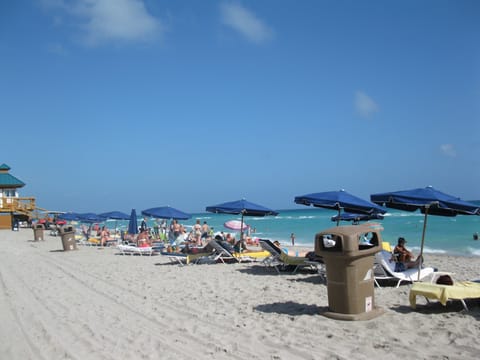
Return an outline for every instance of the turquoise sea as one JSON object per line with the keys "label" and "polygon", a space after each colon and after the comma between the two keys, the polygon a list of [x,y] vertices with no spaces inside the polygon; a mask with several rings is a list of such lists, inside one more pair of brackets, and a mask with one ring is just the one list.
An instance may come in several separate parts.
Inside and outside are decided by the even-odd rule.
{"label": "turquoise sea", "polygon": [[[319,208],[305,207],[305,209],[285,210],[279,210],[279,215],[274,217],[270,216],[264,217],[245,217],[244,222],[257,231],[251,236],[276,240],[286,245],[291,244],[290,234],[295,232],[296,240],[296,245],[302,246],[313,247],[315,234],[321,231],[336,225],[336,223],[331,221],[331,217],[337,215],[335,211]],[[461,215],[454,217],[428,216],[424,252],[429,253],[445,253],[464,256],[480,256],[480,241],[473,240],[473,234],[477,232],[480,234],[480,216],[468,216]],[[424,219],[424,215],[419,212],[413,213],[389,209],[384,219],[374,221],[381,224],[384,229],[382,233],[384,241],[388,241],[392,244],[396,244],[398,237],[403,236],[407,241],[407,247],[418,254],[420,246]],[[207,222],[216,231],[232,232],[223,226],[226,221],[234,219],[240,220],[240,216],[208,213],[192,214],[191,220],[181,221],[182,224],[189,226],[193,225],[197,219]],[[150,219],[149,225],[154,226],[154,219]],[[126,224],[121,224],[122,228],[126,228]],[[340,224],[350,224],[345,221]]]}

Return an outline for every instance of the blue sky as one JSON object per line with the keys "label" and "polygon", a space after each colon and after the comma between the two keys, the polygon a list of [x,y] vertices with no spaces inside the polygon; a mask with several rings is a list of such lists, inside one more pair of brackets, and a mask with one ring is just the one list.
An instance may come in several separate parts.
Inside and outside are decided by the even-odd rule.
{"label": "blue sky", "polygon": [[9,164],[12,173],[28,185],[21,190],[21,196],[36,196],[38,205],[49,209],[77,211],[125,211],[168,205],[190,212],[204,211],[205,206],[243,198],[275,209],[302,208],[292,202],[295,195],[343,189],[367,200],[372,193],[431,186],[466,200],[480,199],[480,1],[324,1],[316,0],[214,1],[104,0],[3,1],[0,6],[0,109],[2,148],[0,162]]}

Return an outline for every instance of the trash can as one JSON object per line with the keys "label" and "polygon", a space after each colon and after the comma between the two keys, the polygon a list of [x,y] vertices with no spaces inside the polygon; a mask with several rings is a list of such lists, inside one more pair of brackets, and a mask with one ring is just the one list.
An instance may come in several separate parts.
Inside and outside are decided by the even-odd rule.
{"label": "trash can", "polygon": [[39,223],[37,223],[33,225],[34,239],[35,242],[44,240],[44,225]]}
{"label": "trash can", "polygon": [[323,314],[331,318],[341,320],[368,320],[380,315],[385,311],[375,306],[374,293],[374,273],[373,269],[374,255],[382,249],[382,239],[379,230],[367,225],[351,225],[349,226],[337,226],[318,233],[315,237],[315,254],[323,258],[326,267],[328,299],[328,311]]}
{"label": "trash can", "polygon": [[72,226],[62,226],[58,228],[61,239],[64,251],[77,250],[77,247],[75,237],[75,228]]}

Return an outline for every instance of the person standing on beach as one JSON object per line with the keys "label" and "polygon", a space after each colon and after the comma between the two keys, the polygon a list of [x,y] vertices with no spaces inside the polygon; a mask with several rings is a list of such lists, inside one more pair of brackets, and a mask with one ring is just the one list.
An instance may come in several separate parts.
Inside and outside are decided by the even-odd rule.
{"label": "person standing on beach", "polygon": [[196,245],[201,247],[201,243],[202,227],[199,219],[197,219],[195,224],[193,227],[193,233]]}
{"label": "person standing on beach", "polygon": [[142,223],[141,221],[140,232],[142,232],[148,230],[146,219],[147,218],[143,218]]}
{"label": "person standing on beach", "polygon": [[295,246],[295,234],[293,233],[291,233],[291,240],[292,246]]}
{"label": "person standing on beach", "polygon": [[207,239],[210,235],[210,229],[206,221],[204,221],[201,229],[202,233],[201,238],[203,239]]}

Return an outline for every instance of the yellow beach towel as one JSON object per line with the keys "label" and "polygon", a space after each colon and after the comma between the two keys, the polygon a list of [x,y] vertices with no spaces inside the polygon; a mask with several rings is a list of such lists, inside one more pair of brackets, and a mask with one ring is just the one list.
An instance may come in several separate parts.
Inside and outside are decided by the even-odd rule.
{"label": "yellow beach towel", "polygon": [[98,244],[96,245],[100,244],[100,239],[94,238],[90,238],[89,237],[88,242],[92,244]]}
{"label": "yellow beach towel", "polygon": [[382,249],[391,253],[392,251],[391,244],[388,242],[383,241],[382,244]]}
{"label": "yellow beach towel", "polygon": [[254,251],[239,253],[236,252],[232,254],[233,256],[237,258],[246,257],[258,259],[259,258],[265,258],[271,255],[270,254],[268,251],[262,250],[264,251]]}
{"label": "yellow beach towel", "polygon": [[304,257],[300,257],[292,256],[286,254],[282,251],[280,258],[281,261],[288,265],[301,265],[306,263],[304,262],[308,260],[308,259]]}
{"label": "yellow beach towel", "polygon": [[461,282],[457,282],[453,285],[444,285],[420,282],[414,283],[410,291],[409,300],[412,308],[416,308],[416,296],[419,295],[423,296],[429,299],[436,299],[443,305],[445,305],[449,299],[456,300],[460,300],[472,298],[480,298],[480,283],[465,281]]}

